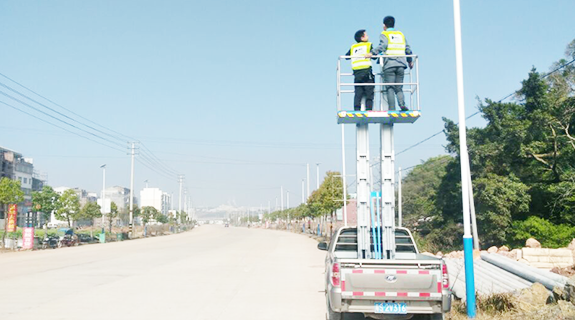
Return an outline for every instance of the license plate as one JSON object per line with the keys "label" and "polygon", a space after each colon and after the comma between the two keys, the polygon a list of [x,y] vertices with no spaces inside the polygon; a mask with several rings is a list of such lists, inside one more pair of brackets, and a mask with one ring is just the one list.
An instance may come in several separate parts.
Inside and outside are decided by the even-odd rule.
{"label": "license plate", "polygon": [[375,313],[388,314],[407,314],[407,305],[404,303],[375,303]]}

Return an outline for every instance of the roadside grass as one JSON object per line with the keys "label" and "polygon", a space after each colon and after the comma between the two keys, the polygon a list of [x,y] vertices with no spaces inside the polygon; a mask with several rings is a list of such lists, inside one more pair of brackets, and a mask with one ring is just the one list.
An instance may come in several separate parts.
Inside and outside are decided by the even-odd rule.
{"label": "roadside grass", "polygon": [[[530,302],[522,300],[520,295],[509,293],[501,293],[485,296],[477,295],[477,309],[476,320],[571,320],[575,319],[575,306],[570,302],[561,300],[556,303],[544,304],[534,304]],[[469,319],[467,316],[466,304],[460,301],[454,301],[451,312],[445,316],[447,320],[465,320]]]}
{"label": "roadside grass", "polygon": [[[484,295],[477,295],[476,300],[477,320],[506,319],[514,319],[510,317],[515,315],[517,297],[510,293],[496,293],[498,294]],[[454,301],[452,307],[452,311],[448,314],[447,319],[458,320],[468,319],[467,314],[467,305],[460,301]]]}

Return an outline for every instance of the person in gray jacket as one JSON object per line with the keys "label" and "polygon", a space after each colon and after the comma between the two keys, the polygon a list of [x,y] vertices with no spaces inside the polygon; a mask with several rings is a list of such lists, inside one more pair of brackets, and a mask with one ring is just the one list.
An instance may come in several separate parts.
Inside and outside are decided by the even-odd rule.
{"label": "person in gray jacket", "polygon": [[[380,42],[378,46],[372,49],[370,53],[366,57],[382,54],[391,56],[395,55],[400,56],[413,54],[405,37],[401,31],[395,30],[395,19],[391,16],[386,16],[383,20],[383,31],[380,36]],[[385,58],[383,62],[383,68],[384,83],[403,83],[404,77],[404,70],[408,67],[413,68],[413,61],[411,57],[398,57],[396,58]],[[389,110],[395,110],[395,97],[397,96],[399,106],[402,111],[407,111],[403,92],[402,85],[391,85],[386,87]]]}

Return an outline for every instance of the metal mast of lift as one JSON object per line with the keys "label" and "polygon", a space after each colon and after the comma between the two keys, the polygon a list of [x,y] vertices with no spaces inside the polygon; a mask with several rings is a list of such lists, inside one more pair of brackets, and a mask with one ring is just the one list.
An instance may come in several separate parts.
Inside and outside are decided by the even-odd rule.
{"label": "metal mast of lift", "polygon": [[[393,131],[395,123],[414,123],[420,116],[419,108],[418,77],[418,61],[417,56],[411,55],[415,63],[415,68],[406,74],[409,82],[401,83],[384,83],[383,72],[379,73],[380,82],[369,84],[358,84],[377,86],[379,94],[379,110],[369,112],[365,112],[365,101],[362,101],[361,111],[345,111],[341,109],[341,97],[343,93],[353,93],[354,90],[341,88],[359,85],[352,83],[342,83],[341,78],[347,76],[353,76],[353,73],[341,73],[341,60],[350,57],[342,56],[338,59],[337,74],[337,90],[338,124],[352,123],[356,125],[357,229],[358,258],[395,259],[395,192],[394,188],[395,172],[394,136]],[[372,183],[370,179],[369,150],[369,123],[380,123],[380,152],[381,192],[372,192]],[[409,111],[388,110],[387,96],[384,89],[386,85],[404,85],[411,107]],[[381,65],[385,56],[378,56]]]}

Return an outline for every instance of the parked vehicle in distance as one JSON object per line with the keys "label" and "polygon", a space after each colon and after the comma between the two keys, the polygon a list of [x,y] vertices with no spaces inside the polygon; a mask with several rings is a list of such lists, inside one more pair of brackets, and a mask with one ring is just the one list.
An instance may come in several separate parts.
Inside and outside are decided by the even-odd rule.
{"label": "parked vehicle in distance", "polygon": [[59,237],[55,236],[46,236],[42,241],[41,247],[44,249],[50,248],[55,249],[58,247]]}
{"label": "parked vehicle in distance", "polygon": [[97,238],[93,237],[88,234],[77,234],[78,240],[81,243],[91,243],[99,241]]}
{"label": "parked vehicle in distance", "polygon": [[335,232],[329,244],[322,242],[318,244],[318,249],[327,251],[325,262],[325,286],[328,320],[342,320],[345,313],[362,313],[367,317],[379,319],[443,320],[443,313],[451,310],[451,295],[446,265],[442,259],[420,254],[409,230],[405,228],[395,228],[396,259],[358,259],[357,234],[357,227],[342,227]]}
{"label": "parked vehicle in distance", "polygon": [[59,238],[58,247],[66,247],[75,246],[79,245],[79,244],[77,236],[73,235],[65,234],[67,235],[62,236]]}

